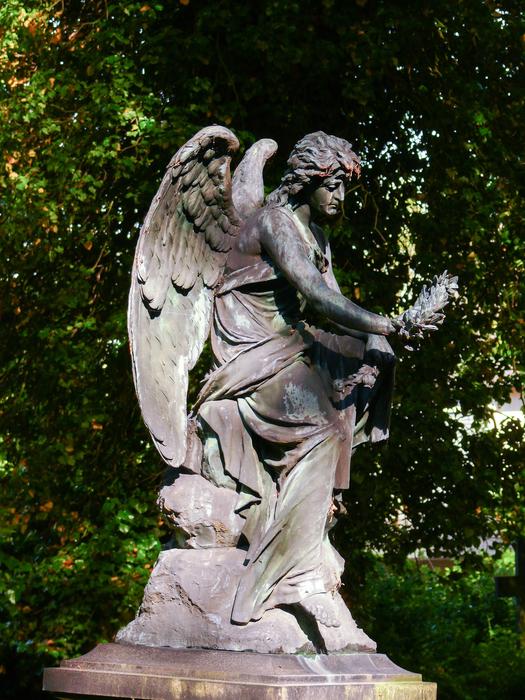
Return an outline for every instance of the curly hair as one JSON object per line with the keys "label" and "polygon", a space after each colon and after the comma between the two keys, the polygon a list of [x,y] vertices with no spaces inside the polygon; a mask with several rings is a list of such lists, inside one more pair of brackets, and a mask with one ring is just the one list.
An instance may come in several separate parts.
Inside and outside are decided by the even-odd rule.
{"label": "curly hair", "polygon": [[294,147],[287,162],[288,167],[277,189],[268,195],[266,203],[270,205],[281,206],[287,204],[290,198],[295,198],[301,191],[319,186],[323,179],[339,173],[349,182],[354,173],[358,178],[360,174],[360,159],[351,149],[351,144],[341,138],[318,131],[303,137]]}

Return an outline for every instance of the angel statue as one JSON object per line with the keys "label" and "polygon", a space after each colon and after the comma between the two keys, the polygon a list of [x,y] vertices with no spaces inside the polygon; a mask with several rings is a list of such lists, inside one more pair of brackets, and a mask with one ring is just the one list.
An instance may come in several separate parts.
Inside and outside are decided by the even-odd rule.
{"label": "angel statue", "polygon": [[[136,619],[118,633],[117,641],[154,646],[198,647],[269,652],[330,651],[373,651],[376,645],[356,625],[338,592],[344,562],[329,541],[329,532],[342,508],[341,491],[348,488],[352,453],[363,442],[381,442],[388,437],[395,357],[386,337],[397,333],[409,340],[443,321],[442,309],[456,289],[456,280],[444,272],[405,314],[391,319],[361,308],[343,295],[333,273],[329,243],[320,225],[337,221],[342,214],[346,187],[360,175],[360,161],[348,142],[320,131],[305,136],[293,147],[281,185],[265,199],[262,172],[278,145],[266,138],[256,143],[246,153],[231,179],[230,162],[240,143],[229,129],[212,126],[199,131],[172,159],[141,229],[133,270],[129,307],[129,327],[135,384],[144,420],[169,470],[158,501],[174,535],[156,563]],[[187,412],[188,375],[209,339],[214,362],[191,412]],[[332,324],[330,332],[313,325],[316,317]]]}

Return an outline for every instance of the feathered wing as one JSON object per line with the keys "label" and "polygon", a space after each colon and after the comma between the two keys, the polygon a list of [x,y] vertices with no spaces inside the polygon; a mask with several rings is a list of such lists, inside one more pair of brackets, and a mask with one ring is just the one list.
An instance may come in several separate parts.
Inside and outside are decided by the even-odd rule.
{"label": "feathered wing", "polygon": [[241,217],[246,218],[264,204],[264,192],[263,171],[266,161],[273,156],[278,147],[276,142],[271,139],[261,139],[252,145],[246,152],[242,160],[235,170],[232,182],[232,194],[234,206]]}
{"label": "feathered wing", "polygon": [[233,204],[230,171],[231,154],[240,147],[237,138],[226,128],[215,126],[202,129],[176,153],[169,165],[141,229],[134,262],[128,312],[128,323],[135,385],[144,420],[151,433],[157,448],[166,462],[174,466],[182,464],[186,455],[187,437],[187,400],[188,374],[198,359],[209,333],[213,301],[213,290],[223,270],[227,255],[239,227],[239,220]]}

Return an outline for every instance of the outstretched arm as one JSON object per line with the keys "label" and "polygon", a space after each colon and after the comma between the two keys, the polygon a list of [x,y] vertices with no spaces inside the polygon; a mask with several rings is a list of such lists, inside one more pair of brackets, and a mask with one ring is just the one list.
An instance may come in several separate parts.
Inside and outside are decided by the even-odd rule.
{"label": "outstretched arm", "polygon": [[331,289],[326,283],[321,273],[309,258],[306,243],[302,238],[299,229],[291,216],[283,210],[276,208],[268,212],[262,223],[260,238],[263,249],[267,252],[289,281],[303,296],[314,309],[325,317],[349,331],[355,330],[384,335],[394,332],[394,324],[387,318],[365,310],[348,299],[335,289]]}
{"label": "outstretched arm", "polygon": [[[329,244],[326,243],[325,255],[328,260],[329,265],[327,271],[323,273],[323,278],[329,288],[340,293],[342,293],[333,271],[331,251]],[[337,323],[332,322],[334,327],[353,337],[360,339],[366,342],[371,334],[353,329],[348,329]]]}

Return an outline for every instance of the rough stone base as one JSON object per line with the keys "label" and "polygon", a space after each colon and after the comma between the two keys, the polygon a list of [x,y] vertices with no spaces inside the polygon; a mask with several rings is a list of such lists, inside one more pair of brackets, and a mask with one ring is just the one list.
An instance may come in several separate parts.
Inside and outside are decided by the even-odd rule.
{"label": "rough stone base", "polygon": [[385,655],[364,653],[302,656],[298,655],[273,655],[213,650],[178,650],[113,644],[99,646],[80,658],[63,662],[60,668],[46,669],[44,675],[44,689],[64,698],[94,697],[129,698],[140,700],[192,700],[196,699],[247,700],[384,700],[436,700],[436,684],[423,682],[420,675],[406,671],[392,663]]}
{"label": "rough stone base", "polygon": [[245,552],[234,548],[215,548],[211,549],[173,549],[161,553],[145,590],[142,604],[137,617],[117,634],[116,642],[157,647],[219,649],[237,651],[253,651],[262,653],[372,652],[376,650],[376,645],[356,624],[341,597],[336,592],[335,600],[339,610],[340,627],[326,627],[297,612],[280,609],[269,610],[261,620],[244,625],[231,624],[230,617],[236,587]]}

